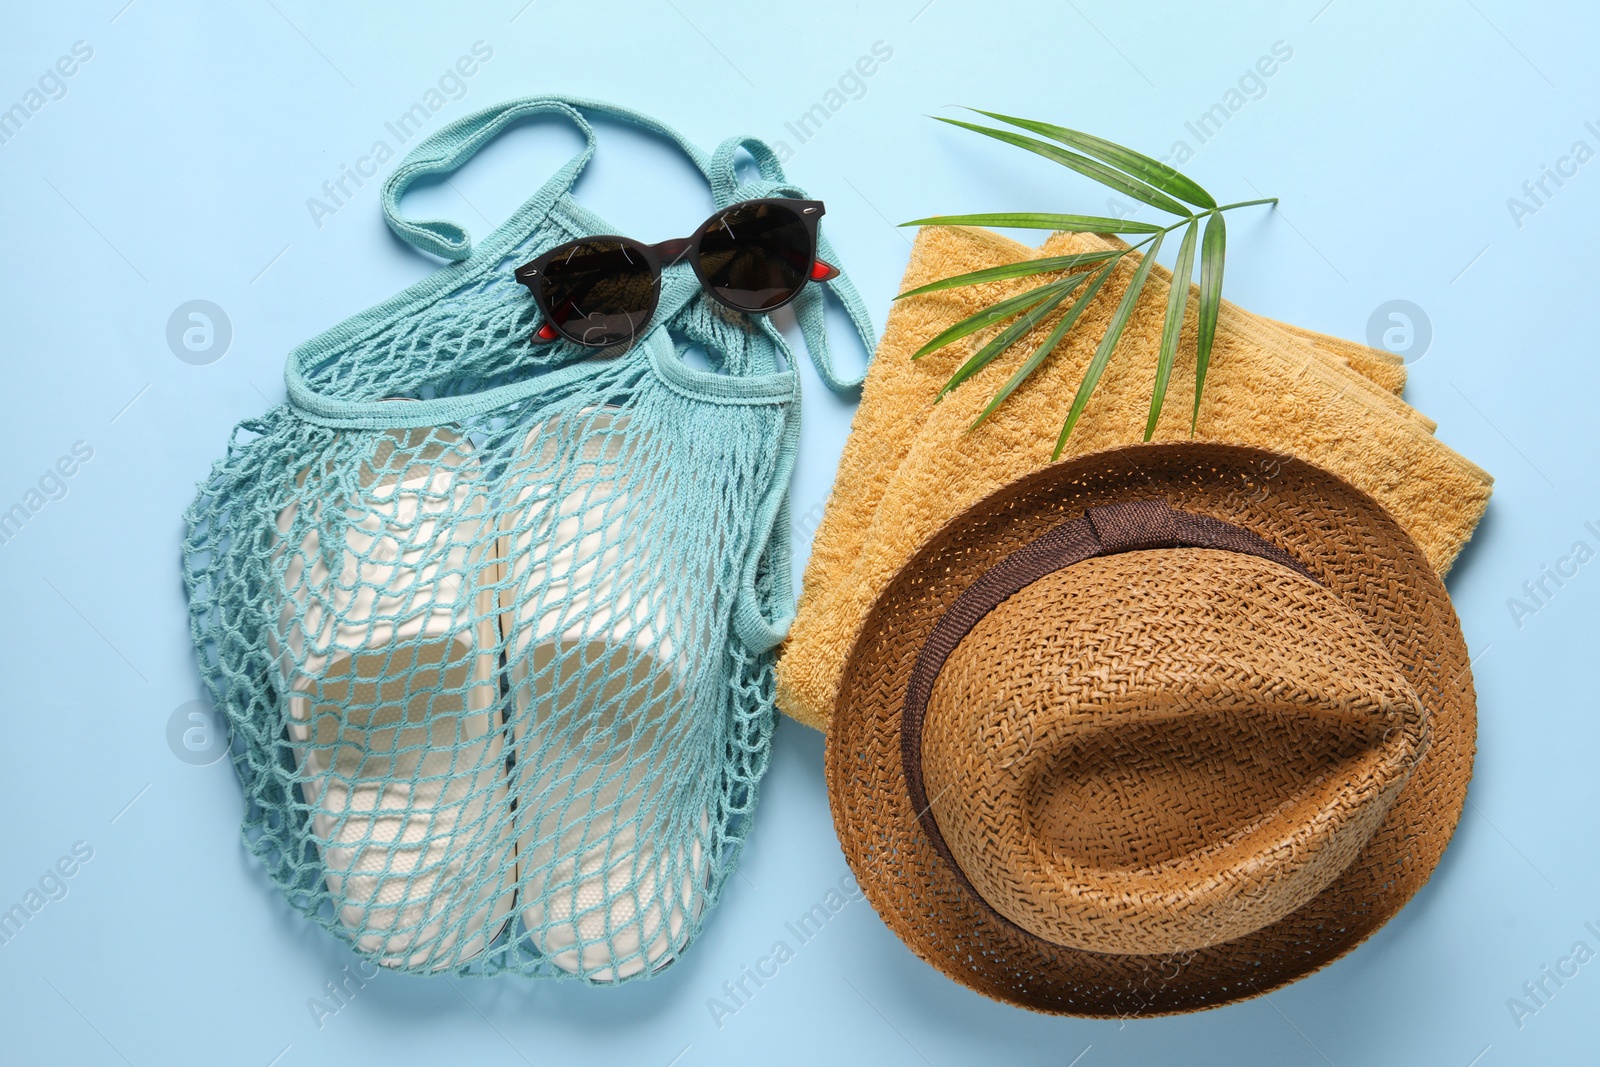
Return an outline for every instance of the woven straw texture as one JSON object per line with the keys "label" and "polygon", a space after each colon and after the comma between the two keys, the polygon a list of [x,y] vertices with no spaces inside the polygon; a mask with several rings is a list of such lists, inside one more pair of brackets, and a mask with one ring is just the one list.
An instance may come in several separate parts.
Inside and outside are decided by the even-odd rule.
{"label": "woven straw texture", "polygon": [[1055,944],[1116,953],[1182,952],[1241,937],[1300,908],[1345,869],[1384,816],[1426,745],[1426,716],[1400,671],[1358,617],[1327,590],[1279,565],[1223,550],[1176,549],[1118,555],[1077,564],[1031,584],[982,620],[946,663],[933,690],[921,741],[926,788],[944,839],[979,894],[1012,922]]}
{"label": "woven straw texture", "polygon": [[[795,625],[778,661],[779,708],[805,724],[826,730],[843,663],[874,597],[928,536],[961,510],[1008,482],[1044,466],[1078,382],[1134,267],[1125,261],[1054,356],[978,430],[965,432],[993,394],[1051,328],[1053,317],[970,381],[935,405],[938,389],[987,332],[913,362],[910,357],[930,336],[994,300],[1038,282],[1027,279],[943,291],[896,303],[890,314],[806,569]],[[1484,512],[1493,479],[1432,437],[1433,424],[1373,379],[1398,388],[1405,372],[1388,354],[1283,326],[1224,303],[1197,432],[1199,438],[1259,447],[1314,460],[1379,499],[1421,545],[1437,571],[1446,571]],[[1068,445],[1068,456],[1134,443],[1142,435],[1155,370],[1169,275],[1156,265],[1116,352]],[[925,227],[917,238],[903,284],[906,289],[949,275],[1027,258],[1035,251],[991,232]],[[1196,302],[1193,297],[1156,440],[1189,440]],[[1061,234],[1045,243],[1043,252],[1062,255],[1107,246],[1101,237]]]}
{"label": "woven straw texture", "polygon": [[[881,593],[848,660],[826,747],[830,804],[846,857],[880,916],[922,957],[975,991],[1038,1011],[1097,1016],[1152,1015],[1197,1010],[1265,992],[1329,963],[1369,936],[1416,892],[1434,869],[1458,821],[1472,767],[1476,708],[1464,640],[1440,579],[1424,552],[1377,502],[1325,470],[1280,457],[1270,479],[1261,473],[1270,452],[1228,446],[1156,444],[1125,448],[1068,461],[1010,484],[941,529]],[[1244,528],[1295,559],[1310,579],[1269,560],[1203,549],[1142,550],[1078,563],[1024,588],[976,624],[941,670],[927,707],[920,754],[932,813],[956,866],[942,855],[913,808],[902,758],[902,708],[917,656],[942,614],[988,570],[1047,531],[1094,508],[1152,498]]]}

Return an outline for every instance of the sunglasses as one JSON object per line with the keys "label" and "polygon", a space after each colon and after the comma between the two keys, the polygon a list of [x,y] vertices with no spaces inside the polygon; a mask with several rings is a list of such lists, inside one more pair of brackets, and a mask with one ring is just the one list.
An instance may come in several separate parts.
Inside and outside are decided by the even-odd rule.
{"label": "sunglasses", "polygon": [[651,318],[658,304],[662,267],[687,260],[706,291],[724,306],[745,313],[768,313],[794,300],[809,281],[830,281],[840,270],[816,257],[817,227],[825,208],[821,201],[775,198],[743,201],[715,213],[689,237],[648,245],[620,235],[586,237],[557,246],[514,270],[515,279],[529,289],[546,320],[532,337],[537,344],[563,337],[583,346],[606,347],[634,339]]}

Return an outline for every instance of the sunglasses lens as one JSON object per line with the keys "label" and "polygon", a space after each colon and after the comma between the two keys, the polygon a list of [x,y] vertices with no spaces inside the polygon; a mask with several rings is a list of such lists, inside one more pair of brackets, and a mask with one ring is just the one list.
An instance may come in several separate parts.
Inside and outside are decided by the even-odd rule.
{"label": "sunglasses lens", "polygon": [[811,232],[797,211],[786,206],[767,203],[747,203],[734,206],[712,219],[700,235],[699,266],[706,284],[722,302],[743,311],[760,312],[779,307],[794,297],[807,281],[814,256]]}
{"label": "sunglasses lens", "polygon": [[640,333],[656,307],[658,278],[638,245],[612,239],[576,242],[554,257],[544,267],[543,295],[554,328],[570,339],[589,346],[606,346],[629,341]]}

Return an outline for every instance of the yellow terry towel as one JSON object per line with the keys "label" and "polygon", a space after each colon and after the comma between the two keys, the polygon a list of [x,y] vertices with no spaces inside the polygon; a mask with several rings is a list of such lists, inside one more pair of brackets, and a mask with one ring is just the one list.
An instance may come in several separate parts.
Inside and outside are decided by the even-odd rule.
{"label": "yellow terry towel", "polygon": [[[778,662],[777,702],[785,714],[825,730],[844,662],[876,594],[930,535],[955,515],[999,487],[1046,465],[1066,410],[1139,258],[1126,257],[1054,355],[976,431],[965,432],[996,391],[1049,332],[1057,316],[1048,317],[1027,337],[939,403],[933,401],[944,381],[996,330],[983,331],[913,363],[909,356],[941,329],[1003,297],[1043,283],[1037,276],[942,291],[896,303],[872,364],[832,493],[814,540],[795,621]],[[1274,322],[1223,303],[1195,438],[1252,445],[1302,457],[1338,473],[1382,502],[1412,534],[1443,574],[1481,519],[1491,489],[1491,477],[1432,437],[1433,424],[1397,397],[1406,371],[1392,355]],[[1142,440],[1171,275],[1157,265],[1064,455],[1077,455]],[[907,289],[949,276],[1042,254],[1061,255],[1109,247],[1106,239],[1090,235],[1055,234],[1038,252],[985,230],[928,227],[919,232],[904,280]],[[1155,441],[1189,438],[1198,296],[1194,290]]]}

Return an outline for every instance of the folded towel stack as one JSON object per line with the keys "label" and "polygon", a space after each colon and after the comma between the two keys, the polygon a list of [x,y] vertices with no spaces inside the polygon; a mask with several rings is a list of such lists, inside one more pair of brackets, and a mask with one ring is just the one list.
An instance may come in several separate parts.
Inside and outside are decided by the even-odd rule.
{"label": "folded towel stack", "polygon": [[[1134,253],[1124,260],[1051,357],[976,430],[967,430],[995,393],[1042,341],[1059,316],[1044,317],[1031,334],[941,401],[936,395],[950,376],[996,329],[986,330],[913,362],[910,355],[947,326],[1002,298],[1041,284],[1035,276],[938,291],[896,303],[867,378],[833,491],[816,534],[793,627],[778,663],[778,705],[799,722],[826,730],[846,658],[877,595],[926,540],[954,516],[1005,484],[1049,464],[1057,433],[1089,361],[1139,261]],[[1256,447],[1305,459],[1336,473],[1377,499],[1417,541],[1441,575],[1449,568],[1484,513],[1493,478],[1433,437],[1434,423],[1399,398],[1407,371],[1390,353],[1278,323],[1223,303],[1194,438]],[[1157,264],[1088,406],[1069,440],[1064,457],[1100,451],[1143,439],[1171,275]],[[903,282],[906,289],[954,275],[1043,255],[1064,255],[1113,247],[1111,239],[1087,234],[1056,234],[1038,250],[979,229],[930,227],[920,230]],[[1197,295],[1193,294],[1155,441],[1189,439],[1192,410]],[[1275,470],[1269,462],[1261,472],[1259,492],[1270,493]]]}

